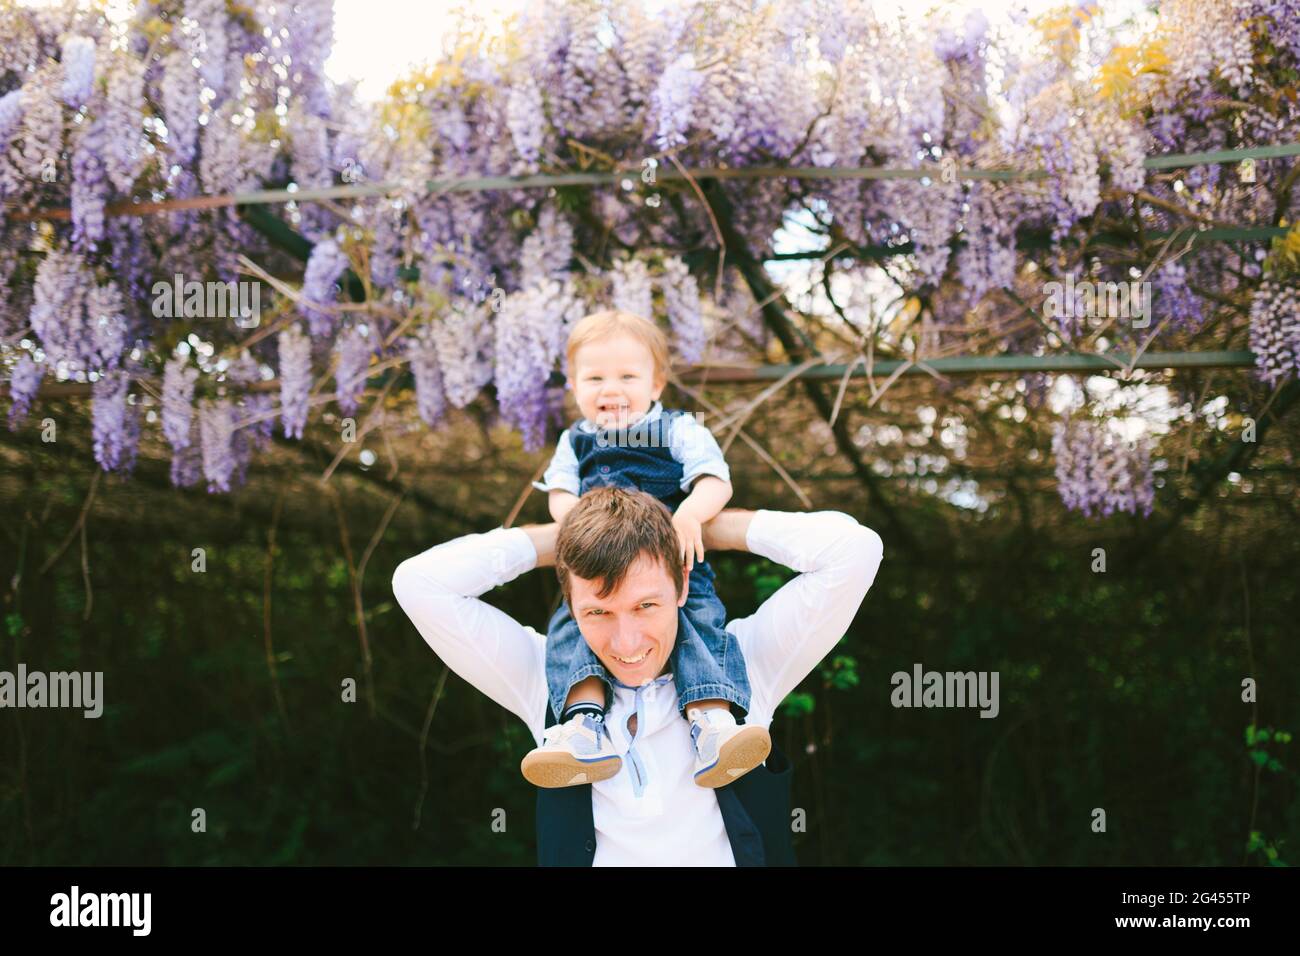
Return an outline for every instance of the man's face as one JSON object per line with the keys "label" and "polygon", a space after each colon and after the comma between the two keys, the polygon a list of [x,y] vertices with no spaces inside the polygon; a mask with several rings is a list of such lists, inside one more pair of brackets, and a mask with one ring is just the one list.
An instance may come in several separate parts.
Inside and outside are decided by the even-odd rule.
{"label": "man's face", "polygon": [[599,582],[570,575],[570,608],[588,645],[608,671],[620,681],[630,686],[641,686],[667,670],[669,657],[674,647],[678,626],[678,610],[688,597],[685,579],[679,599],[672,578],[662,562],[643,554],[628,570],[619,586],[602,599],[597,596]]}

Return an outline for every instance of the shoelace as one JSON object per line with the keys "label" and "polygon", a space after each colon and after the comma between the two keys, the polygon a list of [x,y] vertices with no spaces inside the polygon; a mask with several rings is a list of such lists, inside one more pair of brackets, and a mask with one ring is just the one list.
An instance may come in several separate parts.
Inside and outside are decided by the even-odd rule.
{"label": "shoelace", "polygon": [[[573,721],[572,717],[571,720],[556,724],[544,730],[543,741],[544,746],[561,740],[568,731]],[[587,717],[598,725],[597,734],[599,734],[599,727],[603,725],[603,720],[599,720],[588,714],[579,713],[577,718]],[[586,726],[586,722],[580,721],[579,726]]]}

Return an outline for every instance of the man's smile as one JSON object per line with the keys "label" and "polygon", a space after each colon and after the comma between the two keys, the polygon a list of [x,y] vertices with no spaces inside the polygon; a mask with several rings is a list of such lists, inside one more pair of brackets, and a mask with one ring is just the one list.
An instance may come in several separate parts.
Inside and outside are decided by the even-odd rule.
{"label": "man's smile", "polygon": [[626,658],[615,655],[610,655],[620,662],[629,665],[639,664],[647,658],[651,650],[647,649],[635,658]]}

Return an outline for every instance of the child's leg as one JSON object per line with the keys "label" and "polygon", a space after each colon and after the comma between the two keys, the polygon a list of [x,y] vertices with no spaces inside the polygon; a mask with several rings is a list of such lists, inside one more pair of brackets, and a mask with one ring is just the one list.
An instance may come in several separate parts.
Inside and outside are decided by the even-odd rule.
{"label": "child's leg", "polygon": [[595,676],[590,676],[573,685],[569,691],[565,703],[565,712],[576,705],[584,703],[589,703],[597,705],[603,713],[605,709],[605,687],[600,678]]}
{"label": "child's leg", "polygon": [[566,605],[561,605],[549,624],[546,645],[546,668],[551,715],[556,719],[546,729],[541,745],[526,754],[520,764],[521,773],[530,783],[543,788],[567,787],[595,783],[609,778],[621,770],[621,761],[602,722],[607,700],[600,684],[609,677],[584,640]]}
{"label": "child's leg", "polygon": [[551,705],[557,724],[566,721],[565,712],[576,705],[603,714],[613,693],[608,684],[609,676],[587,644],[570,612],[566,603],[562,602],[548,625],[546,648],[546,674]]}
{"label": "child's leg", "polygon": [[723,699],[706,699],[692,701],[689,706],[698,709],[713,709],[730,711],[732,706],[730,701]]}
{"label": "child's leg", "polygon": [[678,645],[675,649],[674,672],[682,713],[691,721],[691,739],[695,754],[694,778],[697,785],[708,788],[725,787],[761,764],[771,751],[771,736],[765,727],[755,724],[738,725],[737,718],[747,716],[750,697],[749,679],[737,640],[725,630],[725,611],[712,588],[712,570],[705,567],[698,579],[692,571],[691,593],[680,614]]}
{"label": "child's leg", "polygon": [[680,711],[685,718],[688,708],[727,710],[739,719],[749,712],[750,688],[744,659],[737,640],[725,630],[726,612],[712,587],[712,569],[697,563],[690,574],[690,592],[679,617],[678,635],[671,658]]}

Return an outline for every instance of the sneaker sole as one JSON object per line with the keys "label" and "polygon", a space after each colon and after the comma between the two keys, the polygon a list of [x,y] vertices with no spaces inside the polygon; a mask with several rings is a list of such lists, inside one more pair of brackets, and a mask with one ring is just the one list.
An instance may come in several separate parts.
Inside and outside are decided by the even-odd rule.
{"label": "sneaker sole", "polygon": [[758,766],[767,758],[771,749],[771,738],[766,728],[754,725],[744,727],[721,746],[717,761],[712,766],[701,771],[695,777],[696,783],[701,787],[716,788],[726,786]]}
{"label": "sneaker sole", "polygon": [[545,751],[527,754],[521,763],[521,774],[532,784],[541,788],[558,788],[588,784],[606,780],[618,773],[622,764],[621,756],[615,755],[585,762],[566,752]]}

